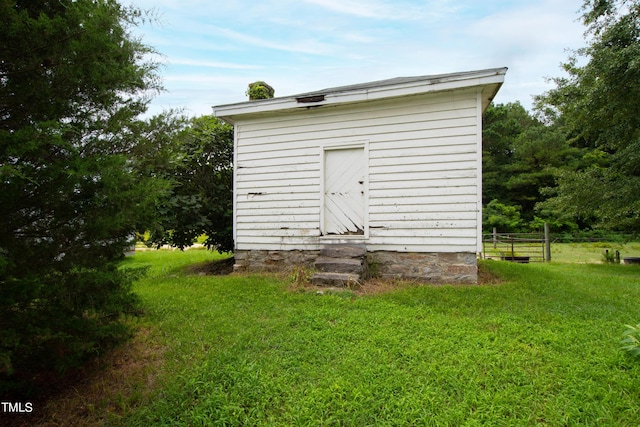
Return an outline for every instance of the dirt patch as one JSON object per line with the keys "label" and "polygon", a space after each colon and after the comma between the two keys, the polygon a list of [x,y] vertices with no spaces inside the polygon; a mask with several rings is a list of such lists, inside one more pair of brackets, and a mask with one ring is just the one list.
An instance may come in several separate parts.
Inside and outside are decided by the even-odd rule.
{"label": "dirt patch", "polygon": [[[305,269],[295,270],[292,276],[292,282],[289,288],[290,291],[299,291],[321,293],[344,292],[351,292],[356,295],[373,295],[386,293],[408,288],[422,286],[441,286],[436,284],[430,284],[408,280],[369,278],[357,286],[339,288],[318,286],[310,284]],[[488,271],[481,264],[478,268],[478,285],[468,284],[455,285],[458,286],[484,286],[497,285],[505,282],[502,278]]]}
{"label": "dirt patch", "polygon": [[354,292],[359,295],[373,295],[382,294],[394,291],[413,287],[422,285],[419,283],[405,280],[383,279],[372,278],[363,282],[361,286],[355,288]]}
{"label": "dirt patch", "polygon": [[413,281],[392,279],[385,279],[371,278],[357,285],[349,287],[338,287],[320,286],[312,284],[308,282],[302,283],[298,282],[294,282],[289,286],[289,290],[293,292],[309,292],[319,294],[331,293],[348,292],[356,296],[378,295],[404,289],[423,286],[438,286],[440,285],[427,284]]}
{"label": "dirt patch", "polygon": [[227,275],[233,273],[233,267],[235,263],[235,257],[227,258],[221,260],[209,261],[192,265],[186,268],[187,273],[191,274],[204,275]]}
{"label": "dirt patch", "polygon": [[31,413],[16,414],[10,418],[0,419],[0,425],[48,427],[53,426],[101,426],[122,417],[137,407],[147,402],[155,388],[164,365],[164,347],[160,346],[152,336],[151,330],[147,328],[140,328],[132,339],[108,353],[90,362],[81,369],[56,380],[56,384],[39,399],[32,402],[33,409]]}
{"label": "dirt patch", "polygon": [[483,265],[479,265],[478,270],[478,285],[495,285],[503,283],[504,281],[502,278],[488,271]]}

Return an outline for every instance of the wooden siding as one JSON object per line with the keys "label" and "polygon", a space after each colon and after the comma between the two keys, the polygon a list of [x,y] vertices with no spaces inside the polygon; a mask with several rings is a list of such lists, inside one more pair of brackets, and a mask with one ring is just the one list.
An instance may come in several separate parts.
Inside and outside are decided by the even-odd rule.
{"label": "wooden siding", "polygon": [[[479,91],[475,89],[462,90],[341,106],[248,117],[236,122],[235,230],[236,248],[240,250],[259,249],[279,250],[294,249],[318,249],[329,237],[321,236],[321,216],[322,158],[325,148],[366,142],[368,146],[368,228],[366,242],[369,250],[424,252],[476,252],[479,211],[479,100]],[[358,241],[363,241],[363,236],[353,236]]]}

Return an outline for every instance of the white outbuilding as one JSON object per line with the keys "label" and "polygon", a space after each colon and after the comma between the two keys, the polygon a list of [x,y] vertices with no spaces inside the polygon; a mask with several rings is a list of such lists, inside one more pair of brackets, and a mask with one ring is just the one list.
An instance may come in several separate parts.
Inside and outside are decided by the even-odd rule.
{"label": "white outbuilding", "polygon": [[397,277],[437,283],[473,283],[477,281],[477,255],[482,249],[482,115],[502,85],[507,68],[425,76],[397,78],[322,90],[298,95],[251,101],[214,107],[214,115],[235,126],[234,167],[234,229],[236,268],[251,271],[313,265],[321,250],[344,245],[362,248],[370,273],[385,277]]}

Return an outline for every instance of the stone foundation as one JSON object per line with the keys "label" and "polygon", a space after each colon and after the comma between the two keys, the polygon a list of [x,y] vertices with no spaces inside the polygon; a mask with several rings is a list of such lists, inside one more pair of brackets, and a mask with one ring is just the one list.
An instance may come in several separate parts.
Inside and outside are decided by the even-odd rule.
{"label": "stone foundation", "polygon": [[[412,280],[425,283],[444,284],[476,284],[478,280],[477,258],[475,253],[409,253],[385,251],[367,252],[368,273],[373,277]],[[263,272],[277,272],[290,270],[296,267],[301,267],[312,270],[319,251],[315,250],[304,251],[300,250],[281,251],[263,250],[239,250],[235,252],[235,260],[234,271]]]}
{"label": "stone foundation", "polygon": [[366,253],[370,273],[372,277],[412,280],[425,283],[444,284],[477,284],[478,280],[477,258],[475,253],[407,253],[399,252],[380,251]]}
{"label": "stone foundation", "polygon": [[258,272],[281,272],[291,270],[296,267],[303,267],[309,269],[313,269],[314,263],[319,253],[319,250],[290,250],[286,251],[268,250],[236,250],[234,253],[235,262],[234,267],[234,271]]}

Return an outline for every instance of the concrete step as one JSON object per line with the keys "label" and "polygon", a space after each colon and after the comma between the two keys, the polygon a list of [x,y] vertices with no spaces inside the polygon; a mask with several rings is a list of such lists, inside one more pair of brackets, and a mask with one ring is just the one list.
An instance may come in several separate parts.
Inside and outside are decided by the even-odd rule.
{"label": "concrete step", "polygon": [[346,273],[361,274],[364,272],[364,258],[336,258],[323,256],[319,256],[314,263],[315,269],[324,272]]}
{"label": "concrete step", "polygon": [[366,254],[366,249],[364,246],[350,245],[328,245],[320,250],[319,256],[323,257],[334,258],[364,258]]}
{"label": "concrete step", "polygon": [[319,254],[313,266],[318,270],[310,279],[312,284],[320,286],[337,287],[352,287],[360,284],[362,275],[365,273],[366,246],[354,245],[337,244],[335,245],[328,245],[321,249]]}
{"label": "concrete step", "polygon": [[317,272],[311,276],[310,280],[312,284],[319,286],[342,287],[352,287],[360,285],[360,276],[357,274],[329,272]]}

